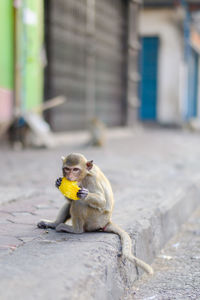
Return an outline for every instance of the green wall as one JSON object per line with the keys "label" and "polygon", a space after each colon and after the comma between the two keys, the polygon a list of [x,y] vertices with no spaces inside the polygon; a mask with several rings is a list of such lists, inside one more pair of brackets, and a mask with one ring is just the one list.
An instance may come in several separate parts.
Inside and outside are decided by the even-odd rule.
{"label": "green wall", "polygon": [[13,0],[0,0],[0,87],[6,88],[12,90],[13,88],[13,69],[14,55],[13,24],[14,16],[12,2],[13,4]]}
{"label": "green wall", "polygon": [[21,106],[23,110],[29,110],[33,108],[38,106],[43,100],[43,63],[42,58],[43,36],[43,0],[22,0],[22,6],[18,12],[17,26],[18,30],[17,34],[18,44],[18,59],[20,63],[20,71],[18,75],[19,77],[20,86],[19,91],[20,89]]}

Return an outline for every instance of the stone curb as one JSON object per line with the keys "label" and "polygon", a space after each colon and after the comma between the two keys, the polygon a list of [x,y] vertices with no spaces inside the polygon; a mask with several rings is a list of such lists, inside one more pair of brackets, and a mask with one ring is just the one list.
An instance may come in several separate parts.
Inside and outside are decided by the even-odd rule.
{"label": "stone curb", "polygon": [[[122,261],[120,257],[117,257],[120,245],[118,237],[112,234],[96,233],[90,233],[82,235],[71,235],[59,234],[50,229],[48,234],[38,229],[38,238],[26,243],[8,258],[9,261],[1,271],[8,274],[11,272],[12,264],[19,264],[19,268],[12,269],[12,281],[7,280],[7,275],[2,279],[1,283],[0,292],[5,295],[4,300],[10,300],[14,299],[14,295],[20,299],[41,299],[90,300],[121,300],[129,299],[129,291],[137,278],[143,273],[140,269],[134,268],[131,263]],[[131,236],[133,243],[133,247],[136,255],[150,264],[159,252],[167,241],[179,230],[181,226],[198,206],[200,193],[197,182],[193,182],[187,186],[177,195],[172,198],[152,212],[151,218],[144,218],[143,224],[134,224],[127,230]],[[12,282],[15,293],[8,287]],[[58,251],[58,243],[62,249],[62,254]],[[51,279],[52,274],[56,277]]]}
{"label": "stone curb", "polygon": [[200,190],[197,182],[194,182],[189,185],[183,189],[181,194],[177,196],[172,195],[172,199],[164,205],[158,208],[153,214],[151,218],[145,225],[138,230],[137,238],[135,240],[136,245],[135,250],[136,256],[140,254],[140,256],[146,261],[151,263],[155,257],[168,241],[179,231],[182,224],[184,224],[191,215],[200,204]]}
{"label": "stone curb", "polygon": [[[1,279],[0,292],[4,300],[12,300],[16,298],[30,300],[34,299],[63,300],[122,300],[129,299],[129,292],[138,276],[142,276],[142,271],[129,262],[123,260],[118,256],[120,248],[119,237],[113,234],[97,233],[87,233],[80,235],[57,233],[53,230],[40,230],[29,224],[28,233],[33,234],[33,239],[28,240],[0,262],[0,275]],[[111,180],[116,194],[116,206],[112,220],[117,223],[129,233],[132,239],[135,255],[150,264],[167,241],[175,234],[199,205],[200,192],[199,185],[199,167],[196,163],[198,156],[198,150],[193,157],[188,155],[190,149],[186,149],[183,156],[181,151],[182,143],[180,141],[180,149],[167,156],[162,159],[158,157],[157,161],[162,166],[155,169],[155,157],[152,151],[143,163],[143,161],[148,152],[141,153],[142,146],[136,149],[135,155],[131,156],[134,160],[131,166],[136,166],[136,172],[123,173],[123,168],[129,166],[129,160],[124,159],[119,167],[122,173],[116,176],[116,162],[125,149],[137,143],[137,138],[121,150],[115,151],[115,158],[110,147],[107,153],[106,164],[101,158],[100,154],[92,149],[88,150],[88,154],[92,153],[98,159]],[[45,200],[54,198],[54,192],[49,191],[49,194],[41,194],[41,204]],[[175,144],[170,135],[168,138],[171,143],[169,149],[179,146],[179,140],[174,135]],[[26,153],[26,160],[37,158],[37,154],[30,155]],[[30,189],[30,205],[34,198],[35,191]],[[57,213],[57,207],[54,202],[50,212]],[[46,161],[51,162],[51,157],[55,156],[54,152],[50,152]],[[47,211],[41,212],[35,218],[46,216]],[[126,181],[126,189],[121,193],[124,186],[120,176]],[[158,143],[158,153],[163,149]],[[50,165],[50,169],[55,170],[55,164]],[[126,207],[121,208],[125,199]],[[119,147],[115,142],[111,147]],[[193,147],[199,150],[198,143]],[[132,194],[136,198],[132,203]],[[156,198],[160,191],[161,198]],[[185,157],[191,159],[185,162]],[[164,186],[159,190],[159,184]],[[39,183],[36,188],[40,190]],[[171,189],[166,185],[171,184]],[[155,196],[155,201],[150,198]],[[186,164],[186,168],[180,164]],[[150,196],[149,201],[145,200]],[[129,153],[129,148],[125,154]]]}

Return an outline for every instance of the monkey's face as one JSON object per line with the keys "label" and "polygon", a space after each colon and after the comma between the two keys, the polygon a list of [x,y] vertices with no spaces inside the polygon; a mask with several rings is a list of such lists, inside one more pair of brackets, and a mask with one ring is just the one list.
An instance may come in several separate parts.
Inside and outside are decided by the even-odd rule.
{"label": "monkey's face", "polygon": [[76,153],[71,153],[65,158],[66,157],[62,157],[63,165],[63,176],[69,180],[72,181],[78,181],[79,183],[87,176],[88,172],[92,169],[93,165],[93,161],[87,161],[87,160],[83,155]]}
{"label": "monkey's face", "polygon": [[80,181],[82,171],[79,166],[72,166],[74,167],[68,166],[64,166],[63,169],[63,176],[67,178],[68,180],[73,181]]}

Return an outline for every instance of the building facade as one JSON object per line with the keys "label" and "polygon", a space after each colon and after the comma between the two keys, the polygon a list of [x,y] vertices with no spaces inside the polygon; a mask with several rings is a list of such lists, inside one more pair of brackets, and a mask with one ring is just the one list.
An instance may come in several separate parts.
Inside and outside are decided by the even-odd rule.
{"label": "building facade", "polygon": [[156,1],[146,0],[142,9],[139,28],[141,39],[142,50],[140,63],[141,67],[141,79],[140,92],[141,104],[139,112],[140,120],[145,121],[151,120],[164,124],[181,124],[199,116],[200,98],[200,93],[199,89],[200,83],[199,69],[200,41],[200,35],[197,28],[192,20],[192,13],[200,9],[200,3],[197,1]]}
{"label": "building facade", "polygon": [[75,130],[86,129],[91,119],[96,118],[102,121],[108,126],[120,126],[134,123],[137,117],[138,99],[138,84],[139,80],[137,63],[139,47],[138,38],[138,14],[141,2],[137,0],[37,0],[10,0],[1,2],[0,7],[0,39],[1,43],[0,56],[0,123],[7,121],[18,115],[28,111],[34,111],[45,101],[63,94],[67,99],[66,103],[50,111],[49,121],[54,131]]}
{"label": "building facade", "polygon": [[14,66],[14,53],[13,49],[14,43],[14,38],[13,40],[14,34],[13,19],[12,0],[6,1],[0,1],[0,39],[1,43],[0,52],[0,125],[9,121],[12,115],[13,109],[13,98],[14,80],[13,76]]}
{"label": "building facade", "polygon": [[51,111],[50,120],[53,129],[56,131],[80,129],[86,128],[89,121],[94,117],[99,119],[104,122],[107,126],[120,126],[135,122],[138,101],[137,97],[138,89],[138,75],[137,60],[139,47],[138,46],[138,13],[140,5],[139,1],[119,0],[81,0],[77,1],[71,0],[45,0],[45,36],[47,56],[48,63],[45,74],[46,81],[45,88],[45,97],[50,98],[60,95],[66,96],[67,102],[63,105]]}
{"label": "building facade", "polygon": [[0,1],[0,40],[1,44],[0,55],[0,125],[3,124],[8,123],[16,116],[20,116],[25,112],[36,108],[43,102],[43,61],[42,57],[43,43],[43,6],[42,1],[38,0],[15,0],[17,1],[9,0],[7,1]]}

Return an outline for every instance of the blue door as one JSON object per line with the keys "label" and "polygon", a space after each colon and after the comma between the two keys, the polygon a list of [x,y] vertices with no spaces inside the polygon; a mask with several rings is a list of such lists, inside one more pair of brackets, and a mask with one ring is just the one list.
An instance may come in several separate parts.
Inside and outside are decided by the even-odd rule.
{"label": "blue door", "polygon": [[156,120],[157,116],[157,86],[158,64],[158,57],[159,41],[159,37],[142,37],[142,48],[140,65],[141,73],[140,94],[141,104],[139,113],[140,115],[140,119],[145,121],[146,120]]}
{"label": "blue door", "polygon": [[187,115],[187,119],[198,116],[197,115],[197,106],[198,88],[198,54],[192,49],[191,49],[189,61],[189,67],[188,86],[188,102]]}

